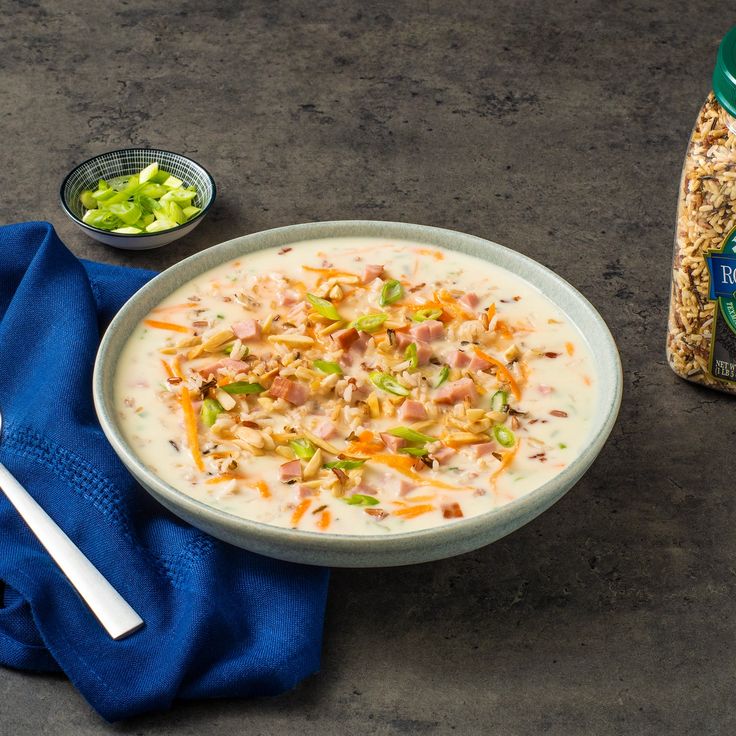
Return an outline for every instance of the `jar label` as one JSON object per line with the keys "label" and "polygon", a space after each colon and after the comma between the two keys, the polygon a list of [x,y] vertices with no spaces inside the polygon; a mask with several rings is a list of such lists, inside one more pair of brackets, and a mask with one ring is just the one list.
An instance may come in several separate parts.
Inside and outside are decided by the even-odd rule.
{"label": "jar label", "polygon": [[713,317],[711,346],[709,364],[710,373],[716,378],[736,383],[736,227],[724,239],[721,249],[706,254],[705,258],[710,278],[709,300],[718,302]]}

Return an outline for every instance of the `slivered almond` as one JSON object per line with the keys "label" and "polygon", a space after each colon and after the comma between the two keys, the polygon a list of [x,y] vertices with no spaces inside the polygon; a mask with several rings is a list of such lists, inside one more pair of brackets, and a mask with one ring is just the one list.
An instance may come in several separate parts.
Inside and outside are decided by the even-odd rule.
{"label": "slivered almond", "polygon": [[328,294],[330,299],[336,301],[340,301],[344,295],[343,290],[339,284],[335,284],[330,290]]}
{"label": "slivered almond", "polygon": [[371,418],[376,418],[380,417],[380,405],[378,397],[376,393],[372,392],[366,399],[366,403],[368,407],[370,412]]}
{"label": "slivered almond", "polygon": [[472,422],[478,421],[483,418],[485,414],[484,410],[477,408],[471,408],[466,411],[466,415],[468,420]]}
{"label": "slivered almond", "polygon": [[306,335],[292,334],[280,334],[278,335],[270,335],[266,338],[268,342],[274,344],[282,344],[291,347],[298,347],[305,348],[314,344],[314,339]]}
{"label": "slivered almond", "polygon": [[176,347],[192,347],[201,343],[201,337],[197,336],[192,336],[183,338],[176,343]]}
{"label": "slivered almond", "polygon": [[226,343],[234,339],[235,336],[231,329],[221,330],[209,335],[203,340],[202,345],[203,350],[207,352],[215,352],[219,349]]}
{"label": "slivered almond", "polygon": [[284,445],[276,446],[274,451],[281,456],[287,459],[292,459],[296,456],[293,451],[290,447]]}
{"label": "slivered almond", "polygon": [[321,468],[322,464],[322,449],[318,447],[312,457],[310,458],[303,471],[303,478],[308,480],[315,477]]}
{"label": "slivered almond", "polygon": [[504,353],[504,358],[507,363],[510,363],[517,360],[520,356],[520,349],[516,344],[512,344]]}
{"label": "slivered almond", "polygon": [[249,427],[239,427],[234,432],[237,437],[256,448],[263,448],[265,443],[262,433]]}
{"label": "slivered almond", "polygon": [[261,328],[262,334],[267,334],[269,333],[276,315],[271,312],[262,323]]}
{"label": "slivered almond", "polygon": [[468,432],[453,432],[443,437],[442,440],[445,444],[452,447],[486,442],[490,441],[488,435]]}
{"label": "slivered almond", "polygon": [[218,390],[216,393],[216,397],[219,402],[223,408],[227,411],[231,410],[236,405],[236,401],[231,395],[224,391]]}
{"label": "slivered almond", "polygon": [[200,356],[204,350],[204,348],[202,344],[194,347],[188,351],[187,356],[188,360],[192,360]]}
{"label": "slivered almond", "polygon": [[268,397],[261,396],[257,400],[258,403],[264,411],[270,411],[273,407],[273,400]]}
{"label": "slivered almond", "polygon": [[303,436],[319,448],[320,448],[333,455],[339,455],[342,451],[330,443],[314,434],[302,427],[302,432]]}
{"label": "slivered almond", "polygon": [[346,321],[338,321],[330,324],[326,327],[319,329],[317,333],[321,336],[326,336],[331,334],[341,329],[346,325]]}

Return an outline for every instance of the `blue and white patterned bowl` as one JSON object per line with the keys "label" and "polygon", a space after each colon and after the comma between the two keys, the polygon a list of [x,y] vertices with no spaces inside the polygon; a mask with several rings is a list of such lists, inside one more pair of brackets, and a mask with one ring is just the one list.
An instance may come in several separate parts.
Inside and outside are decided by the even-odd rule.
{"label": "blue and white patterned bowl", "polygon": [[[180,154],[158,149],[132,148],[112,151],[93,157],[74,168],[63,180],[60,190],[60,198],[62,207],[71,220],[92,238],[108,245],[128,250],[147,250],[165,245],[189,233],[200,223],[215,200],[216,188],[214,180],[206,169],[194,161]],[[182,180],[185,186],[194,185],[198,193],[192,204],[202,210],[194,218],[183,224],[165,231],[132,235],[111,232],[92,227],[83,222],[84,209],[79,199],[81,192],[86,189],[95,189],[99,178],[107,179],[134,174],[153,162],[158,162],[161,168]]]}

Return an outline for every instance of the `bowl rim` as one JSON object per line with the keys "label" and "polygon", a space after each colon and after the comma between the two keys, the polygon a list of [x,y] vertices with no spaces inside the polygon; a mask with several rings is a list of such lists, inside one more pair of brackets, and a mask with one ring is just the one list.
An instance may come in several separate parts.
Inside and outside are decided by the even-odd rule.
{"label": "bowl rim", "polygon": [[[148,148],[140,146],[115,149],[98,154],[89,158],[73,167],[63,179],[59,188],[59,198],[62,208],[70,219],[82,228],[96,233],[100,233],[117,238],[130,238],[141,239],[158,235],[174,233],[186,227],[195,223],[206,215],[216,199],[217,189],[215,181],[209,170],[193,158],[180,153],[159,148]],[[84,222],[71,210],[66,201],[64,194],[65,187],[70,178],[80,169],[96,159],[116,153],[124,153],[130,151],[160,152],[185,159],[201,169],[209,180],[212,188],[212,194],[206,205],[195,217],[180,225],[166,230],[136,234],[115,233],[111,231],[93,227]]]}
{"label": "bowl rim", "polygon": [[[201,522],[216,537],[217,529],[233,538],[254,540],[275,546],[304,547],[308,556],[336,553],[351,557],[375,553],[387,543],[394,546],[396,554],[410,554],[430,540],[439,547],[455,540],[476,538],[489,528],[496,526],[506,529],[498,538],[522,526],[561,498],[584,474],[602,449],[616,422],[623,394],[623,376],[620,356],[614,339],[604,320],[587,298],[554,271],[520,252],[481,237],[454,230],[404,222],[372,220],[335,220],[281,226],[234,238],[198,252],[170,266],[142,287],[123,305],[106,330],[97,353],[93,377],[94,404],[103,431],[116,453],[140,483],[161,503],[175,513],[179,510],[197,518],[196,527]],[[168,484],[145,466],[127,442],[115,419],[114,403],[107,401],[105,375],[114,378],[115,370],[110,364],[110,347],[116,347],[115,364],[129,336],[118,332],[130,309],[152,292],[158,302],[191,279],[236,257],[229,250],[258,240],[271,241],[244,252],[240,257],[271,247],[315,239],[345,237],[383,237],[420,243],[435,234],[452,238],[456,244],[461,240],[500,251],[537,271],[561,287],[593,322],[606,347],[606,355],[598,358],[610,361],[610,372],[614,377],[613,385],[599,396],[600,407],[594,415],[597,427],[578,454],[561,472],[528,493],[504,505],[451,524],[395,533],[361,535],[310,531],[278,526],[241,517],[198,500]],[[587,344],[589,340],[578,323],[559,303],[559,298],[546,297],[567,315]],[[187,274],[187,270],[197,261],[204,264],[196,276]],[[359,235],[322,231],[349,230],[353,228],[367,229]],[[211,261],[211,254],[218,250],[228,254],[215,263]],[[406,232],[402,235],[380,233],[381,228]],[[540,287],[521,274],[515,273],[539,292]],[[446,249],[464,251],[460,248],[442,243]],[[156,295],[163,282],[167,293]],[[187,277],[176,282],[177,275],[183,272]],[[527,518],[521,524],[513,526],[519,517]],[[424,554],[422,560],[438,558]],[[353,560],[352,566],[364,565]],[[113,387],[108,386],[111,400]],[[287,238],[280,243],[280,234]]]}

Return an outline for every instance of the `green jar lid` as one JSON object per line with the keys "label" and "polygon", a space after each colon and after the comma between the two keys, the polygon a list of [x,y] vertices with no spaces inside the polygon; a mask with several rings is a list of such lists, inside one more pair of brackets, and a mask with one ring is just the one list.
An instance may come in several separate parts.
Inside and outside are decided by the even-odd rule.
{"label": "green jar lid", "polygon": [[726,34],[721,43],[718,52],[716,64],[713,74],[713,92],[721,105],[731,116],[736,116],[736,26]]}

